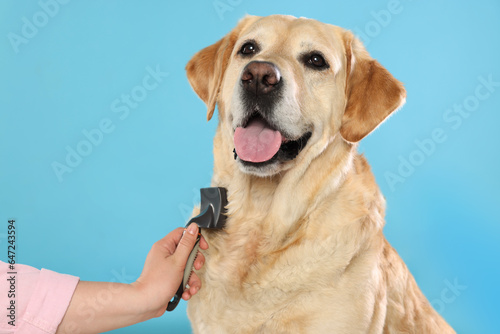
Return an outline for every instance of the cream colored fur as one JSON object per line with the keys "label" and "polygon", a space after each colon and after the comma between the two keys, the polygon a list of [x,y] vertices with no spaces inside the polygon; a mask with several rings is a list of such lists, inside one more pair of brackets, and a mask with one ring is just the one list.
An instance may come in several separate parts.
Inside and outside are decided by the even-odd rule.
{"label": "cream colored fur", "polygon": [[[188,313],[195,334],[257,333],[455,333],[424,297],[404,263],[383,236],[385,201],[376,184],[366,159],[356,152],[357,142],[370,132],[405,101],[404,87],[367,53],[359,41],[346,30],[312,20],[287,16],[256,17],[248,16],[225,38],[195,55],[188,65],[188,77],[198,95],[207,103],[209,120],[217,102],[219,111],[219,123],[214,142],[214,165],[213,186],[227,187],[229,199],[227,226],[222,232],[203,231],[210,247],[205,253],[206,265],[198,272],[204,286],[188,304]],[[291,111],[295,123],[284,121],[285,125],[296,132],[311,128],[313,134],[306,147],[294,160],[275,166],[262,177],[250,174],[233,159],[234,118],[239,117],[238,82],[243,68],[250,60],[265,60],[276,64],[289,84],[287,103],[297,107]],[[322,51],[330,65],[328,72],[315,72],[304,67],[296,58],[301,51],[317,49]],[[251,59],[241,59],[236,52],[249,37],[261,43],[261,52]],[[286,119],[286,108],[277,113]]]}

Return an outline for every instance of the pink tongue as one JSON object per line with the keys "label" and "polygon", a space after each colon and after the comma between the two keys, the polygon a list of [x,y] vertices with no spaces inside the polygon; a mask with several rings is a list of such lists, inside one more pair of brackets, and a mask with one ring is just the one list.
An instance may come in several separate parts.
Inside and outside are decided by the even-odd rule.
{"label": "pink tongue", "polygon": [[236,130],[234,136],[234,141],[236,152],[240,159],[245,161],[257,163],[270,160],[278,151],[282,142],[282,136],[280,132],[269,128],[269,126],[264,120],[256,118],[249,123],[246,128],[238,127]]}

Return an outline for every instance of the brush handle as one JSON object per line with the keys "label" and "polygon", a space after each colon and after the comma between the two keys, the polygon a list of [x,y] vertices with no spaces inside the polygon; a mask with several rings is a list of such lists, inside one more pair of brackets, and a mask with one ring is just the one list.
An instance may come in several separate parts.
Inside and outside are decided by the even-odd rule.
{"label": "brush handle", "polygon": [[171,311],[175,309],[178,304],[187,285],[193,269],[194,263],[198,253],[201,234],[199,232],[197,239],[193,248],[188,258],[184,271],[183,279],[176,293],[171,301],[169,301],[166,311]]}

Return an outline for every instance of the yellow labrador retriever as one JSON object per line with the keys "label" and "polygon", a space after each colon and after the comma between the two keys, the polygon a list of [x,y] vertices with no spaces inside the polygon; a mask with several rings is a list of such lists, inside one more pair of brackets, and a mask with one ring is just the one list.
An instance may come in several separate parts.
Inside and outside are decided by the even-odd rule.
{"label": "yellow labrador retriever", "polygon": [[218,104],[219,122],[214,141],[214,165],[213,185],[227,188],[229,200],[227,226],[222,232],[203,232],[211,248],[205,253],[206,264],[200,273],[203,288],[189,303],[187,311],[196,334],[255,333],[455,333],[452,329],[429,304],[402,260],[383,236],[385,202],[365,158],[356,152],[357,144],[403,104],[406,96],[404,86],[366,52],[362,44],[347,30],[310,19],[274,15],[267,17],[246,16],[226,37],[197,53],[187,65],[187,76],[195,91],[207,105],[209,120]]}

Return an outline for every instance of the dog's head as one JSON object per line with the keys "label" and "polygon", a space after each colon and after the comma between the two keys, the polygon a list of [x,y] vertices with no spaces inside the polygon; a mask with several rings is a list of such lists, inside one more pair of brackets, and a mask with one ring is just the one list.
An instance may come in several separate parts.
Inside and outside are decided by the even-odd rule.
{"label": "dog's head", "polygon": [[186,66],[188,78],[195,91],[208,106],[208,120],[212,117],[216,104],[218,104],[220,124],[228,145],[235,148],[236,163],[243,172],[261,176],[270,176],[293,167],[302,155],[312,154],[319,155],[339,134],[347,143],[356,143],[372,131],[405,102],[405,91],[402,84],[366,52],[360,41],[344,29],[309,19],[278,15],[266,17],[247,16],[227,35],[216,43],[198,52]]}

